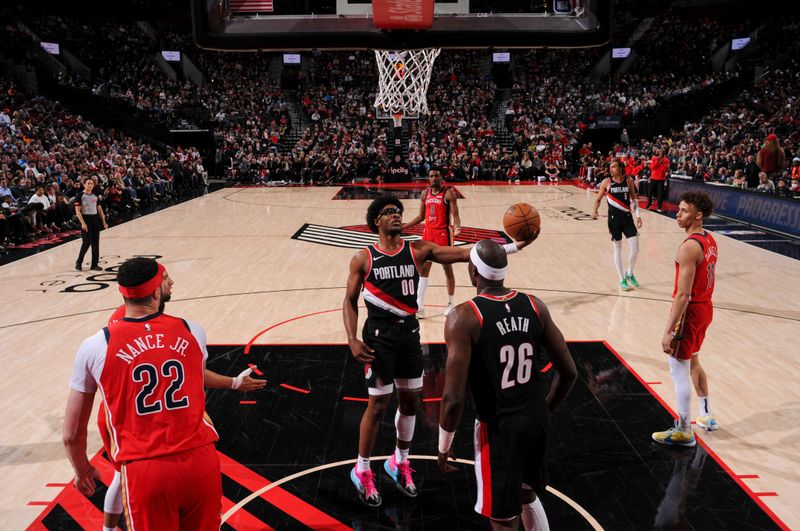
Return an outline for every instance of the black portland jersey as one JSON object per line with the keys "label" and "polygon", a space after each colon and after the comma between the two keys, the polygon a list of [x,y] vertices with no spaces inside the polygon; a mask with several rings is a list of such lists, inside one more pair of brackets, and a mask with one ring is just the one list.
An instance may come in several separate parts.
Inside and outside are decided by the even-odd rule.
{"label": "black portland jersey", "polygon": [[475,403],[478,419],[483,422],[495,422],[498,418],[526,410],[544,408],[546,382],[536,367],[541,348],[542,325],[536,305],[532,297],[526,294],[513,291],[501,297],[480,295],[468,301],[481,321],[480,339],[472,345],[472,353],[469,370],[469,386]]}
{"label": "black portland jersey", "polygon": [[609,216],[631,214],[631,197],[627,179],[620,183],[615,182],[613,178],[609,181],[609,187],[606,196],[609,208]]}
{"label": "black portland jersey", "polygon": [[389,254],[381,250],[374,244],[366,248],[369,258],[368,270],[364,279],[363,294],[367,309],[369,318],[382,318],[398,316],[402,317],[416,314],[418,309],[416,291],[419,279],[419,271],[413,249],[411,244],[404,240],[401,248],[393,254]]}

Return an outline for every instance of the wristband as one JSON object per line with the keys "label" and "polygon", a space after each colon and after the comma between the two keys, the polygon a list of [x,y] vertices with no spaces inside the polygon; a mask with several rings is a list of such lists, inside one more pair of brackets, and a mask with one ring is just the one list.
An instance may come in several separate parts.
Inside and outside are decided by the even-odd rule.
{"label": "wristband", "polygon": [[248,368],[240,373],[240,374],[232,379],[231,388],[235,390],[238,390],[242,383],[244,378],[248,376],[253,372],[253,368]]}
{"label": "wristband", "polygon": [[515,253],[519,251],[519,249],[516,244],[516,243],[515,244],[514,242],[503,245],[503,247],[507,254],[511,254]]}
{"label": "wristband", "polygon": [[447,454],[451,447],[455,432],[449,432],[445,430],[440,426],[439,429],[439,433],[438,450],[440,454]]}

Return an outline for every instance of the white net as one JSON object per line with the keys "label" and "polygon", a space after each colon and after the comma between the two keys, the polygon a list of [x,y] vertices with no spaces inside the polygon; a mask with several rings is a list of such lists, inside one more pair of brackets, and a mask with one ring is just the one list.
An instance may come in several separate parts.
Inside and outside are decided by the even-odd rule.
{"label": "white net", "polygon": [[378,93],[375,100],[374,107],[379,108],[389,113],[413,113],[428,114],[428,110],[426,96],[431,77],[433,65],[441,50],[437,49],[420,49],[391,51],[385,50],[375,50],[376,61],[378,66],[379,80]]}

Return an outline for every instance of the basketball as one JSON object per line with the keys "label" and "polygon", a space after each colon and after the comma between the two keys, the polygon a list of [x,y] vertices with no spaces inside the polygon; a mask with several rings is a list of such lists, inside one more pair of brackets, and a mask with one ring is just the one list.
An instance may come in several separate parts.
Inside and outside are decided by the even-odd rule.
{"label": "basketball", "polygon": [[540,217],[538,212],[532,205],[525,203],[518,203],[511,206],[505,213],[503,219],[503,223],[504,229],[508,236],[517,241],[526,241],[531,238],[536,239],[540,232]]}

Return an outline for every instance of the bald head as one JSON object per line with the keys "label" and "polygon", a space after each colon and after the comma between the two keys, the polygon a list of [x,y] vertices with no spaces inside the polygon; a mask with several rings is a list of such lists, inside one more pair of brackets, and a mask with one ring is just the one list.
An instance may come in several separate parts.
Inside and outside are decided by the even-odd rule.
{"label": "bald head", "polygon": [[478,255],[485,264],[493,268],[499,269],[507,267],[508,262],[506,251],[497,243],[488,239],[484,239],[476,244]]}

